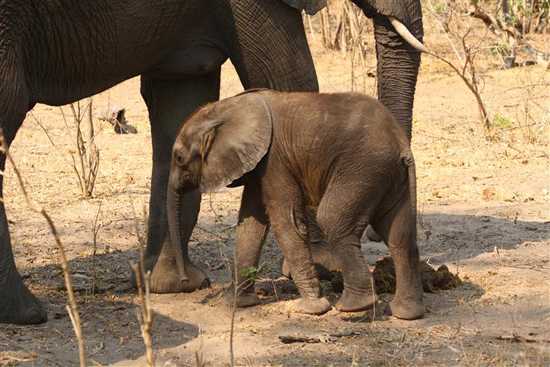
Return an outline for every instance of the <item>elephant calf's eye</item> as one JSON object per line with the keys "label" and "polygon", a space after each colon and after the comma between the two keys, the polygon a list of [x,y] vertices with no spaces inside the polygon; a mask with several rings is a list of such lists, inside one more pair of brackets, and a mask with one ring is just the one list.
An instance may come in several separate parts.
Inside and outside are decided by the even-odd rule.
{"label": "elephant calf's eye", "polygon": [[183,155],[180,153],[178,151],[175,155],[175,160],[177,165],[181,167],[184,166],[185,162]]}

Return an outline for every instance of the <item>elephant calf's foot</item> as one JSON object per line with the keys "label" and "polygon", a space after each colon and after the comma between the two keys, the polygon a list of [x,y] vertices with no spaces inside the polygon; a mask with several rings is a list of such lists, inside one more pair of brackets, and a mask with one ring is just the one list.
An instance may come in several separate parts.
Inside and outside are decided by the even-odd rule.
{"label": "elephant calf's foot", "polygon": [[413,299],[408,299],[395,297],[390,303],[390,308],[393,316],[401,319],[408,320],[413,320],[417,319],[422,318],[425,312],[425,308],[421,300]]}
{"label": "elephant calf's foot", "polygon": [[[261,302],[260,301],[256,294],[253,285],[249,289],[241,290],[239,292],[236,299],[236,306],[240,308],[249,307],[257,305]],[[226,290],[225,295],[225,300],[227,304],[232,306],[235,300],[234,287],[231,287]]]}
{"label": "elephant calf's foot", "polygon": [[338,301],[336,305],[336,309],[342,312],[356,312],[366,310],[370,308],[375,304],[377,300],[377,296],[369,292],[353,292],[345,288],[342,295]]}
{"label": "elephant calf's foot", "polygon": [[190,262],[185,260],[185,270],[188,280],[182,281],[180,278],[177,268],[175,258],[161,256],[155,265],[151,277],[151,291],[154,293],[168,293],[191,292],[199,289],[203,289],[210,286],[210,282],[204,272]]}
{"label": "elephant calf's foot", "polygon": [[308,314],[313,315],[319,315],[323,314],[327,312],[332,308],[330,303],[326,298],[322,297],[323,298],[302,298],[294,302],[292,306],[292,311],[298,313]]}
{"label": "elephant calf's foot", "polygon": [[237,307],[248,307],[256,305],[260,303],[260,301],[255,292],[245,292],[247,293],[242,293],[237,296]]}
{"label": "elephant calf's foot", "polygon": [[16,280],[10,283],[9,278],[6,284],[0,285],[0,323],[6,323],[23,325],[43,323],[47,321],[47,314],[38,300],[24,285],[17,273]]}

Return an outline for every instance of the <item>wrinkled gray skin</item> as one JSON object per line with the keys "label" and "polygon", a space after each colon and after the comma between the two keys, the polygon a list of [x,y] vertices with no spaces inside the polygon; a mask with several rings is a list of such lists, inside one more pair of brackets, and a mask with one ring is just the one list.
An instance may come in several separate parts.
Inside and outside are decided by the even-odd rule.
{"label": "wrinkled gray skin", "polygon": [[[315,91],[318,85],[299,10],[276,0],[123,0],[60,0],[54,1],[0,0],[0,123],[7,145],[11,144],[27,112],[37,103],[62,105],[94,94],[141,73],[141,92],[148,108],[151,124],[153,151],[152,185],[150,201],[147,246],[145,253],[146,268],[152,271],[151,289],[155,292],[192,291],[208,283],[205,274],[190,262],[187,252],[187,242],[196,219],[200,203],[200,192],[191,192],[181,200],[181,214],[185,222],[182,227],[181,242],[175,244],[169,241],[166,211],[166,194],[171,148],[181,121],[199,106],[219,98],[220,66],[228,58],[233,63],[245,88],[264,87],[280,90]],[[395,115],[400,124],[410,131],[412,105],[420,56],[393,31],[385,15],[397,16],[420,40],[422,36],[422,16],[419,0],[406,0],[398,3],[392,0],[354,0],[374,22],[377,48],[380,98]],[[44,322],[48,318],[45,310],[24,284],[15,266],[4,205],[0,202],[0,323],[30,324]],[[297,7],[302,7],[313,13],[324,0],[285,0]],[[4,170],[5,158],[0,156],[0,169]],[[0,194],[3,190],[3,177],[0,175]]]}
{"label": "wrinkled gray skin", "polygon": [[[372,277],[361,250],[360,238],[369,222],[388,244],[396,266],[396,294],[391,304],[392,314],[403,319],[415,319],[423,316],[422,289],[418,267],[419,257],[416,241],[416,183],[414,162],[405,131],[397,123],[390,112],[379,102],[370,97],[354,94],[284,93],[265,90],[249,92],[203,107],[185,123],[174,144],[168,191],[168,212],[171,236],[179,238],[181,225],[178,210],[180,198],[190,191],[209,192],[230,184],[244,186],[237,230],[236,261],[235,267],[240,283],[246,282],[241,270],[257,265],[267,229],[271,226],[302,297],[296,307],[298,313],[321,314],[330,309],[330,304],[321,295],[305,220],[306,208],[315,208],[315,220],[328,242],[333,259],[344,274],[344,292],[335,307],[342,311],[360,311],[372,306],[376,299],[372,285]],[[259,302],[250,283],[239,296],[238,304],[245,307]]]}

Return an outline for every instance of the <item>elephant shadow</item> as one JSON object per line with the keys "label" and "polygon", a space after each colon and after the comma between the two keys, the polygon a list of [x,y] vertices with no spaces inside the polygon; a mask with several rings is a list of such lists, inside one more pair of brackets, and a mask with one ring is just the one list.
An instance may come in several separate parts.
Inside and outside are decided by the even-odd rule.
{"label": "elephant shadow", "polygon": [[514,250],[526,245],[550,240],[550,223],[542,221],[528,221],[505,218],[499,216],[437,213],[431,213],[420,216],[418,237],[420,250],[423,257],[430,257],[434,263],[451,262],[457,263],[473,259],[484,254],[493,253],[497,250]]}
{"label": "elephant shadow", "polygon": [[[116,251],[91,257],[78,257],[69,261],[75,293],[77,299],[88,360],[104,365],[112,365],[119,362],[138,359],[146,353],[137,314],[141,303],[137,298],[137,293],[129,281],[129,262],[138,260],[138,251],[127,251]],[[25,326],[1,325],[0,350],[18,356],[20,366],[69,366],[78,365],[78,348],[71,321],[66,310],[67,298],[62,272],[57,264],[29,268],[22,274],[32,291],[40,298],[48,313],[48,322],[44,324]],[[186,344],[198,336],[199,332],[198,326],[166,315],[156,309],[155,295],[152,295],[153,321],[151,333],[155,350],[165,349]]]}
{"label": "elephant shadow", "polygon": [[[464,273],[460,271],[462,264],[481,256],[495,254],[495,248],[502,250],[518,249],[527,244],[550,240],[550,225],[546,222],[518,220],[495,215],[435,213],[419,215],[418,234],[418,242],[422,259],[426,259],[435,268],[446,263],[450,275],[458,272],[461,279]],[[261,295],[266,295],[262,303],[270,303],[280,300],[296,298],[298,294],[293,284],[280,278],[280,267],[282,256],[273,238],[269,237],[263,250],[260,266],[268,280],[256,284]],[[375,265],[382,258],[389,255],[387,245],[366,240],[363,244],[363,249],[371,265]],[[482,286],[464,277],[458,284],[461,292],[465,292],[475,299],[481,297],[485,292]],[[341,276],[318,267],[318,271],[325,280],[329,280],[328,289],[329,293],[341,293],[342,281]],[[449,289],[455,286],[434,287],[429,291],[431,280],[423,281],[425,291],[433,293],[434,302],[438,303],[434,308],[452,307],[438,302],[437,293],[442,289]],[[379,284],[375,273],[375,283],[378,293],[392,293],[394,289],[394,278],[387,284]],[[209,232],[214,233],[220,228],[215,220],[205,220],[200,225]],[[484,256],[489,266],[501,264],[496,258]],[[534,266],[532,264],[524,264],[516,262],[513,266],[520,267]],[[208,304],[208,297],[203,301]],[[234,241],[230,240],[230,245],[232,246]],[[423,278],[426,273],[423,268]]]}
{"label": "elephant shadow", "polygon": [[[139,325],[136,315],[136,303],[132,300],[136,295],[129,281],[130,268],[128,263],[138,261],[138,253],[134,250],[114,250],[100,255],[78,257],[70,261],[75,289],[77,293],[87,347],[91,359],[105,365],[138,358],[145,354]],[[527,221],[508,219],[498,216],[438,213],[425,213],[419,217],[419,245],[422,257],[427,258],[434,264],[465,262],[485,254],[493,253],[496,248],[504,250],[518,249],[526,244],[547,241],[550,237],[550,225],[546,222]],[[77,365],[78,352],[70,320],[65,309],[66,301],[62,275],[57,264],[27,268],[22,274],[32,291],[39,296],[48,309],[49,322],[43,325],[22,327],[2,325],[0,350],[15,351],[27,351],[36,357],[27,365]],[[224,240],[225,254],[219,250],[220,236],[200,236],[196,245],[190,245],[190,252],[200,266],[206,269],[214,282],[228,282],[229,269],[226,265],[228,253],[234,247],[234,230],[228,231],[226,223],[217,222],[208,217],[199,220],[199,224],[208,234],[225,233],[228,237]],[[185,344],[196,338],[199,332],[197,326],[156,312],[153,331],[155,349],[164,349]],[[266,278],[279,278],[282,255],[271,235],[265,246],[260,264],[268,263]],[[364,247],[369,256],[383,256],[388,253],[384,245],[368,242]],[[463,289],[470,289],[477,295],[483,294],[483,290],[479,285],[463,282]],[[515,266],[530,265],[515,262]],[[289,289],[289,295],[296,293]],[[435,293],[432,298],[439,298]]]}
{"label": "elephant shadow", "polygon": [[[538,243],[550,240],[550,222],[521,220],[506,217],[499,213],[494,215],[456,214],[434,212],[419,214],[418,219],[418,242],[421,258],[426,259],[435,266],[454,263],[459,264],[473,259],[481,255],[491,254],[495,252],[495,248],[499,250],[509,250],[518,249],[531,243]],[[278,278],[281,274],[282,255],[273,236],[268,236],[262,251],[259,267],[264,271],[263,275],[269,278]],[[210,217],[200,220],[200,227],[208,233],[224,233],[229,235],[225,243],[226,256],[232,257],[230,253],[234,245],[234,230],[228,234],[226,224],[221,224]],[[388,248],[384,243],[368,241],[365,236],[362,245],[364,251],[370,264],[374,264],[380,257],[389,256]],[[211,239],[204,241],[198,250],[215,257],[216,253],[207,249],[211,247],[218,249],[219,238],[211,237]],[[226,281],[231,280],[226,276],[222,275],[217,277]],[[228,272],[228,267],[223,267],[222,274]],[[449,266],[450,270],[454,272],[454,267]],[[193,254],[194,248],[189,250]]]}

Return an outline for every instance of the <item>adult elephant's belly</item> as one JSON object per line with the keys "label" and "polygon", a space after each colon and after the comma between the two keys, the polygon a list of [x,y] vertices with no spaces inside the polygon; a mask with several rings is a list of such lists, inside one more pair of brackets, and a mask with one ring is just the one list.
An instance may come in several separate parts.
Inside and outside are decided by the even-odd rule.
{"label": "adult elephant's belly", "polygon": [[66,104],[98,93],[134,76],[145,73],[152,77],[160,79],[180,79],[204,75],[216,72],[227,59],[227,55],[219,48],[211,44],[198,44],[170,51],[165,55],[161,53],[160,60],[151,57],[152,62],[147,62],[132,65],[131,61],[120,63],[127,66],[124,68],[114,67],[110,69],[103,69],[101,73],[92,78],[95,72],[88,74],[84,72],[79,78],[62,73],[54,74],[54,78],[41,79],[40,93],[35,94],[35,102],[58,106]]}
{"label": "adult elephant's belly", "polygon": [[111,54],[106,50],[91,52],[80,50],[66,51],[72,53],[72,57],[58,63],[49,58],[44,60],[47,65],[47,71],[42,75],[31,81],[31,88],[35,102],[53,105],[63,105],[98,93],[134,76],[141,74],[152,68],[172,51],[168,48],[163,50],[156,47],[141,50],[137,47],[133,50],[112,50]]}
{"label": "adult elephant's belly", "polygon": [[101,2],[83,1],[80,7],[74,6],[69,9],[56,9],[52,18],[52,9],[48,9],[48,16],[44,16],[43,32],[28,36],[27,44],[36,45],[26,56],[27,81],[34,101],[54,105],[62,105],[95,94],[131,77],[141,74],[152,68],[177,49],[186,30],[197,27],[202,18],[189,16],[198,12],[197,2],[185,2],[194,6],[180,6],[182,2],[161,0],[154,2],[139,0],[109,3],[99,10],[95,8]]}
{"label": "adult elephant's belly", "polygon": [[114,86],[119,83],[132,77],[139,74],[139,72],[127,74],[106,80],[85,80],[85,81],[59,77],[54,82],[48,83],[42,83],[40,88],[37,88],[38,92],[33,93],[33,103],[41,103],[53,106],[60,106],[75,102],[84,98],[92,96]]}

